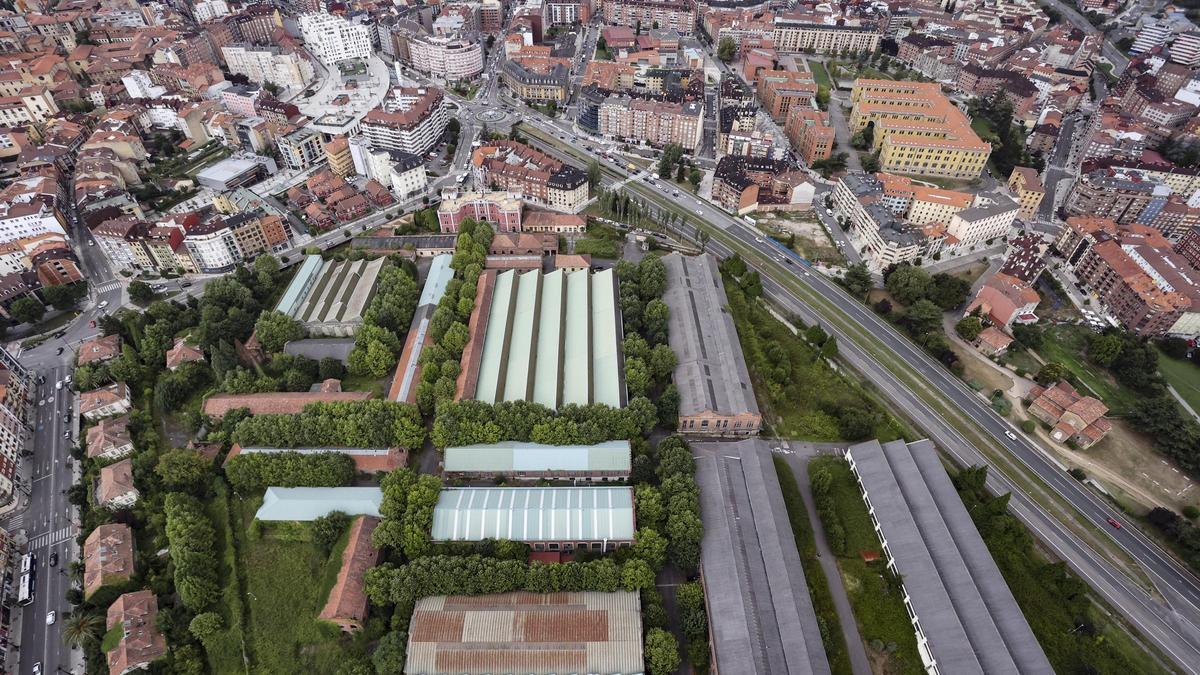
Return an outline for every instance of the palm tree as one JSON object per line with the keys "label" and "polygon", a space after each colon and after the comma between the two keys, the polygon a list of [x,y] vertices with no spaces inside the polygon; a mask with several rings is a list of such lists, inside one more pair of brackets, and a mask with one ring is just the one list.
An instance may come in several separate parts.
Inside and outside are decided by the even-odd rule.
{"label": "palm tree", "polygon": [[63,631],[63,638],[66,643],[73,648],[79,647],[85,642],[99,640],[105,631],[105,618],[95,613],[76,612],[72,614],[65,624]]}

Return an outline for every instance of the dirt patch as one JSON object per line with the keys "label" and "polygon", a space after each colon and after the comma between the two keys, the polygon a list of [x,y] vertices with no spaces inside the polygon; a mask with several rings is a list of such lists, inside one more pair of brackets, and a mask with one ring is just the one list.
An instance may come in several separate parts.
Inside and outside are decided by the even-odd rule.
{"label": "dirt patch", "polygon": [[997,389],[1007,392],[1013,390],[1014,379],[1002,373],[985,362],[980,354],[970,347],[965,346],[954,340],[950,340],[950,346],[964,367],[963,379],[967,381],[972,387],[986,395]]}
{"label": "dirt patch", "polygon": [[793,249],[803,257],[810,260],[831,263],[844,262],[844,257],[831,239],[821,223],[809,212],[801,213],[773,213],[755,214],[759,229],[786,245],[790,243]]}
{"label": "dirt patch", "polygon": [[956,269],[950,273],[951,275],[965,280],[970,284],[974,284],[985,272],[989,266],[986,262],[974,262],[966,267]]}

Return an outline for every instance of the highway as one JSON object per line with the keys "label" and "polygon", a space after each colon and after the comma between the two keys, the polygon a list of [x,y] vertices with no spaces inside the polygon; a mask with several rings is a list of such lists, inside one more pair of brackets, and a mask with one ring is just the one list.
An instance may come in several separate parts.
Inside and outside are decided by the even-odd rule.
{"label": "highway", "polygon": [[[754,230],[712,205],[686,196],[681,200],[636,180],[625,189],[662,209],[685,209],[705,224],[712,237],[707,249],[723,258],[735,250],[763,275],[764,288],[773,301],[838,337],[842,357],[962,466],[989,465],[989,488],[999,493],[1012,492],[1011,509],[1036,536],[1068,564],[1169,659],[1185,672],[1200,672],[1200,586],[1193,575],[1131,525],[1115,531],[1104,522],[1114,511],[1048,459],[1016,429],[994,413],[977,394],[881,318],[834,283],[797,265],[785,264],[783,254]],[[1108,537],[1148,575],[1163,599],[1153,597],[1077,531],[1063,524],[1077,517],[1072,509],[1087,521],[1087,537]],[[592,158],[579,148],[532,132],[529,137],[543,149],[576,162]],[[605,165],[605,175],[613,182],[627,179],[625,170]],[[1042,502],[1066,502],[1049,513]],[[995,452],[982,452],[976,444],[989,445]],[[965,438],[960,426],[979,438]],[[1030,487],[1038,492],[1039,500],[1029,494]]]}

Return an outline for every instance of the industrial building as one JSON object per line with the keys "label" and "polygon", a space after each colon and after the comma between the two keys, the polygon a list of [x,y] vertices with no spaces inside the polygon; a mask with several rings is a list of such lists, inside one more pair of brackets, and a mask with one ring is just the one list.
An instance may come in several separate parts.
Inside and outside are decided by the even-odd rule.
{"label": "industrial building", "polygon": [[323,260],[321,256],[313,255],[306,257],[275,309],[300,322],[310,337],[351,337],[363,323],[363,315],[372,300],[377,279],[386,259],[350,261]]}
{"label": "industrial building", "polygon": [[379,508],[384,497],[380,487],[299,487],[295,488],[267,487],[262,504],[256,513],[255,518],[262,521],[311,521],[338,511],[350,516],[365,516],[382,517]]}
{"label": "industrial building", "polygon": [[434,542],[502,539],[527,543],[536,551],[609,550],[629,545],[634,540],[635,522],[632,487],[467,487],[442,489],[433,514],[431,537]]}
{"label": "industrial building", "polygon": [[558,446],[512,441],[445,448],[443,463],[443,476],[448,479],[490,478],[499,476],[517,480],[551,480],[555,479],[590,482],[603,482],[628,479],[632,466],[630,442],[626,440],[615,440],[592,445],[570,445]]}
{"label": "industrial building", "polygon": [[664,299],[670,309],[669,344],[679,359],[673,379],[680,393],[680,407],[678,428],[681,433],[720,436],[752,435],[758,433],[762,421],[732,317],[725,309],[728,303],[714,257],[707,255],[689,257],[674,253],[663,258],[667,272],[667,281]]}
{"label": "industrial building", "polygon": [[462,374],[459,379],[458,398],[479,400],[489,403],[520,400],[531,401],[555,410],[563,405],[600,403],[621,408],[627,403],[621,346],[623,337],[615,272],[610,269],[593,273],[586,270],[573,272],[557,271],[550,273],[487,270],[480,278],[470,325],[470,340],[462,358]]}
{"label": "industrial building", "polygon": [[554,675],[564,673],[634,674],[644,672],[641,611],[638,593],[620,591],[612,593],[591,592],[539,594],[522,592],[476,596],[431,596],[418,600],[412,617],[404,672],[413,675],[434,675],[449,672],[465,675],[489,675],[493,673],[520,673],[524,675]]}
{"label": "industrial building", "polygon": [[1050,674],[1054,672],[940,461],[932,443],[927,440],[906,444],[902,439],[882,445],[873,440],[849,447],[845,456],[857,479],[891,571],[901,580],[906,607],[915,629],[918,649],[927,672],[933,675],[988,673]]}
{"label": "industrial building", "polygon": [[713,670],[724,673],[830,674],[818,624],[768,444],[758,439],[736,441],[692,445],[697,454],[696,468],[705,532],[701,547],[701,563],[714,656]]}
{"label": "industrial building", "polygon": [[415,403],[416,386],[419,382],[420,372],[419,359],[426,343],[430,342],[429,329],[432,316],[445,292],[447,286],[454,275],[454,271],[450,266],[453,256],[449,254],[440,254],[433,258],[403,347],[388,399],[400,402]]}

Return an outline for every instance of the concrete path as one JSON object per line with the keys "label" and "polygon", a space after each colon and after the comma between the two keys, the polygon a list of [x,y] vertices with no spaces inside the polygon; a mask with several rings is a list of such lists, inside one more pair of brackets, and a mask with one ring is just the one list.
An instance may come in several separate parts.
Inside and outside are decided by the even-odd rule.
{"label": "concrete path", "polygon": [[[859,632],[854,614],[835,558],[828,546],[823,526],[817,515],[815,504],[811,491],[807,467],[809,461],[823,451],[815,444],[802,441],[787,441],[782,445],[792,453],[784,455],[797,481],[814,535],[814,539],[819,563],[825,576],[832,595],[840,626],[847,646],[852,669],[854,675],[871,675],[870,663],[865,650],[864,642]],[[828,452],[835,446],[820,444]]]}
{"label": "concrete path", "polygon": [[1200,420],[1200,416],[1179,393],[1172,385],[1168,384],[1167,389],[1180,405],[1186,411],[1198,420]]}

